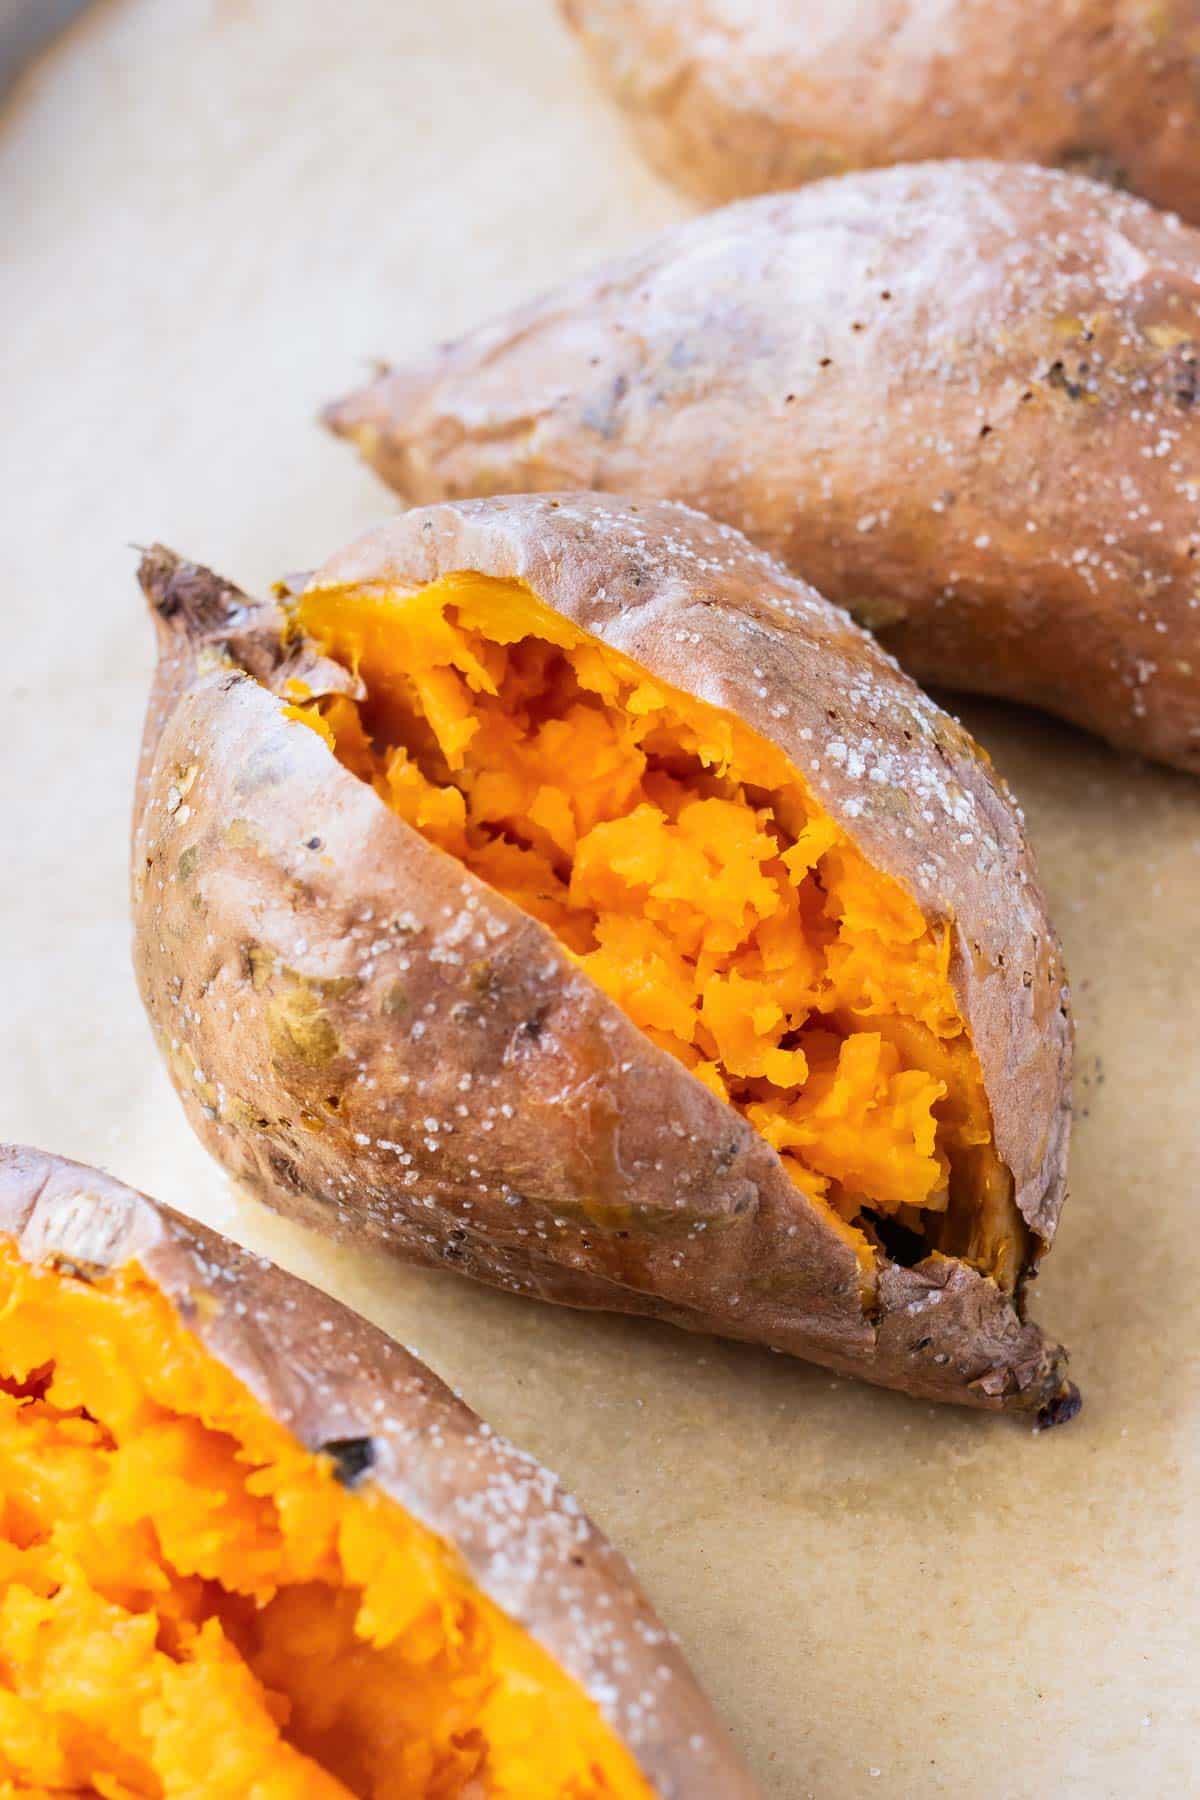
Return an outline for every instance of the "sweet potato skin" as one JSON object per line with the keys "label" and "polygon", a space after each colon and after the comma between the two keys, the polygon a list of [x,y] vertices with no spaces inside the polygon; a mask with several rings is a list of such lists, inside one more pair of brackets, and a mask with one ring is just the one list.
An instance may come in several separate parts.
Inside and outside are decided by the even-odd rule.
{"label": "sweet potato skin", "polygon": [[327,418],[407,500],[579,486],[684,501],[738,528],[868,625],[917,679],[1036,704],[1133,751],[1200,773],[1200,234],[1080,177],[990,163],[890,169],[745,203],[662,235],[644,250],[392,373],[328,411]]}
{"label": "sweet potato skin", "polygon": [[457,1548],[476,1586],[528,1632],[596,1701],[663,1800],[752,1800],[757,1792],[671,1637],[655,1616],[626,1562],[543,1467],[489,1430],[432,1372],[385,1334],[308,1284],[94,1169],[22,1147],[0,1145],[0,1227],[29,1262],[57,1262],[94,1276],[135,1261],[171,1302],[185,1327],[252,1392],[257,1401],[311,1449],[369,1439],[371,1478],[395,1501]]}
{"label": "sweet potato skin", "polygon": [[671,181],[709,203],[798,186],[816,178],[906,161],[980,155],[1080,170],[1200,221],[1200,3],[1184,0],[1153,7],[1117,0],[878,0],[832,7],[799,0],[759,9],[725,0],[559,0],[560,10],[651,161]]}
{"label": "sweet potato skin", "polygon": [[[882,1269],[876,1319],[864,1315],[858,1261],[753,1128],[650,1040],[574,964],[552,934],[407,826],[243,669],[280,659],[280,617],[165,553],[150,554],[142,576],[164,640],[157,699],[152,703],[134,846],[135,957],[145,1005],[194,1127],[235,1176],[272,1204],[327,1230],[373,1240],[406,1257],[562,1303],[631,1312],[773,1346],[910,1392],[992,1408],[1039,1408],[1063,1391],[1063,1356],[994,1284],[951,1258]],[[551,606],[682,689],[734,711],[787,752],[874,862],[903,881],[932,920],[953,919],[952,977],[988,1082],[997,1144],[1012,1172],[1034,1257],[1052,1237],[1063,1192],[1069,1101],[1070,1036],[1063,973],[1018,815],[970,739],[904,678],[859,627],[728,531],[681,508],[584,495],[459,503],[414,511],[333,560],[314,581],[423,583],[455,569],[523,579]],[[862,749],[880,776],[832,751],[838,742]]]}

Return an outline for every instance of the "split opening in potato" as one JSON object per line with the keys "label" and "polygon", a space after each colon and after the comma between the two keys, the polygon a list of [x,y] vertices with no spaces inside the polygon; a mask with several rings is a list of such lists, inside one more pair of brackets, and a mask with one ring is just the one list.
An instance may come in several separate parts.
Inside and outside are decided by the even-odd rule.
{"label": "split opening in potato", "polygon": [[374,586],[311,589],[296,600],[292,627],[358,676],[360,696],[292,694],[291,709],[408,824],[550,930],[581,967],[652,1041],[743,1114],[779,1153],[794,1184],[857,1250],[868,1302],[880,1255],[909,1264],[934,1251],[967,1259],[1011,1293],[1025,1256],[1025,1229],[1013,1201],[1011,1177],[996,1152],[982,1074],[951,985],[949,931],[934,931],[903,886],[871,865],[848,831],[824,810],[789,757],[730,712],[678,690],[546,606],[526,585],[462,572],[410,592]]}

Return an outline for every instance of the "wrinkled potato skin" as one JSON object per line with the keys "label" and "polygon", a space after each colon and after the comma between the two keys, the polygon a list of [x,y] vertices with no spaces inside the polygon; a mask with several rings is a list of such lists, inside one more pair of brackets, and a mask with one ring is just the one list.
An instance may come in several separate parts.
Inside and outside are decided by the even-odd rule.
{"label": "wrinkled potato skin", "polygon": [[635,254],[382,378],[326,415],[408,500],[578,486],[682,500],[737,527],[867,624],[917,679],[1035,704],[1131,750],[1200,773],[1200,235],[1081,178],[991,163],[886,170],[746,203],[664,234]]}
{"label": "wrinkled potato skin", "polygon": [[1060,166],[1097,177],[1200,222],[1200,0],[787,0],[762,8],[743,0],[559,0],[560,8],[653,164],[672,181],[710,204],[801,185],[816,178],[895,163],[970,155]]}
{"label": "wrinkled potato skin", "polygon": [[311,1450],[344,1439],[370,1438],[374,1457],[370,1478],[407,1511],[456,1547],[477,1587],[526,1630],[589,1693],[664,1800],[753,1800],[757,1792],[671,1637],[655,1616],[627,1563],[541,1465],[489,1430],[426,1366],[376,1328],[310,1285],[94,1169],[22,1147],[0,1145],[0,1227],[27,1262],[56,1262],[94,1277],[135,1261],[167,1298],[188,1330],[251,1391],[257,1401]]}
{"label": "wrinkled potato skin", "polygon": [[[231,1173],[272,1204],[319,1227],[546,1300],[641,1314],[776,1347],[914,1393],[988,1407],[1040,1408],[1063,1394],[1063,1355],[992,1282],[951,1258],[881,1269],[877,1319],[864,1316],[857,1259],[750,1124],[644,1036],[543,927],[405,824],[240,668],[279,662],[280,616],[167,553],[153,552],[142,575],[164,642],[134,842],[135,957],[145,1005],[193,1126]],[[859,627],[730,532],[681,508],[582,495],[469,502],[413,511],[333,560],[314,582],[423,584],[456,569],[524,579],[550,605],[678,687],[734,711],[787,752],[873,860],[904,881],[932,920],[953,918],[953,979],[985,1071],[998,1146],[1012,1171],[1033,1259],[1052,1237],[1065,1181],[1070,1045],[1063,972],[1018,815],[968,736],[905,679]],[[864,747],[888,779],[853,778],[820,749],[840,739]]]}

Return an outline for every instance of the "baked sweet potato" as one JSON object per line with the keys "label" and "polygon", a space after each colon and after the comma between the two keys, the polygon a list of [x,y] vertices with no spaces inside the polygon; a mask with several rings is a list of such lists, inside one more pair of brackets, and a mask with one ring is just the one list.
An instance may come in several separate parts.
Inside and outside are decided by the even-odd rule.
{"label": "baked sweet potato", "polygon": [[1033,703],[1135,751],[1200,772],[1200,234],[1080,178],[992,163],[888,170],[745,204],[662,235],[645,250],[389,375],[330,411],[329,419],[408,500],[577,486],[680,499],[736,526],[870,626],[916,678]]}
{"label": "baked sweet potato", "polygon": [[674,1645],[646,1604],[626,1564],[543,1469],[493,1434],[427,1370],[391,1340],[311,1287],[95,1171],[27,1150],[0,1147],[0,1445],[4,1503],[0,1550],[0,1785],[8,1793],[188,1796],[188,1800],[595,1800],[751,1796],[754,1791]]}
{"label": "baked sweet potato", "polygon": [[1081,170],[1200,221],[1200,0],[890,0],[780,0],[760,8],[740,0],[560,0],[560,8],[650,159],[670,179],[708,201],[725,201],[862,168],[925,159],[983,155]]}
{"label": "baked sweet potato", "polygon": [[588,495],[462,503],[415,511],[345,552],[281,602],[257,605],[204,570],[155,550],[141,573],[163,639],[135,832],[133,893],[138,976],[150,1019],[194,1127],[236,1178],[277,1207],[317,1225],[523,1293],[654,1317],[757,1342],[929,1397],[997,1408],[1070,1409],[1061,1351],[1022,1317],[1025,1275],[1052,1236],[1063,1192],[1070,1040],[1062,968],[1018,815],[971,739],[914,687],[861,629],[730,531],[682,508]]}

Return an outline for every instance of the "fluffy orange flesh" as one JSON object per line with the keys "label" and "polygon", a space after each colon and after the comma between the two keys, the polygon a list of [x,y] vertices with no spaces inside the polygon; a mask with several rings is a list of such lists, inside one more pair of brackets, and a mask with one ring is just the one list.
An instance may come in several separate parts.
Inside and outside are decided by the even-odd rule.
{"label": "fluffy orange flesh", "polygon": [[547,926],[643,1031],[749,1119],[779,1152],[794,1182],[852,1242],[870,1271],[880,1230],[971,1258],[1006,1282],[1015,1274],[1010,1183],[992,1148],[990,1114],[977,1061],[949,979],[949,936],[931,929],[906,889],[874,867],[821,807],[787,756],[732,715],[674,689],[545,606],[524,584],[461,574],[414,591],[313,589],[296,604],[295,627],[360,677],[366,698],[296,696],[294,709],[405,820]]}
{"label": "fluffy orange flesh", "polygon": [[197,1800],[631,1800],[652,1793],[587,1696],[471,1583],[454,1550],[368,1482],[352,1492],[338,1483],[330,1457],[308,1451],[183,1327],[168,1300],[134,1267],[92,1283],[20,1262],[8,1240],[0,1247],[0,1794],[97,1794],[107,1800],[179,1796]]}

